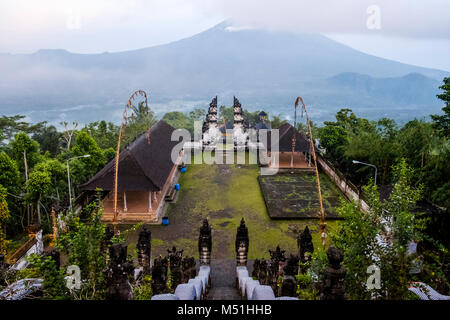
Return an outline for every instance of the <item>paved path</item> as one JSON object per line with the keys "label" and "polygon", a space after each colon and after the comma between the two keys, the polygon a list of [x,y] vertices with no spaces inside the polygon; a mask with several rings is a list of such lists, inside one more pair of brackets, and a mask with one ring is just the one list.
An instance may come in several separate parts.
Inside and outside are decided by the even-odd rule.
{"label": "paved path", "polygon": [[211,261],[211,282],[212,286],[208,294],[207,299],[210,300],[241,300],[236,287],[235,288],[236,268],[236,261],[229,259],[225,260],[221,259],[215,259]]}
{"label": "paved path", "polygon": [[[213,259],[211,262],[211,283],[212,285],[207,297],[207,300],[241,300],[241,296],[240,296],[235,284],[236,276],[236,261],[229,259]],[[253,261],[248,261],[248,267],[250,273],[252,269]]]}

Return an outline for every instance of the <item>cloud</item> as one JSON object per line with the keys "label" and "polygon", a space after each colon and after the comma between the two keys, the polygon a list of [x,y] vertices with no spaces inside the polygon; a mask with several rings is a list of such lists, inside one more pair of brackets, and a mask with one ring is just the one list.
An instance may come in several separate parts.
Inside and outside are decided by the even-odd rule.
{"label": "cloud", "polygon": [[[297,32],[303,32],[349,34],[373,34],[398,37],[450,39],[450,20],[445,13],[450,12],[450,0],[318,0],[314,1],[294,0],[101,0],[92,1],[84,0],[41,0],[37,1],[21,0],[1,0],[0,5],[0,52],[32,52],[42,48],[63,48],[74,52],[87,53],[130,50],[169,42],[193,35],[209,28],[225,19],[230,18],[233,23],[231,30],[238,30],[244,28],[261,28]],[[371,16],[366,10],[373,5],[380,7],[380,29],[367,29],[367,22]]]}
{"label": "cloud", "polygon": [[[444,0],[429,0],[425,1],[419,0],[330,0],[312,1],[266,0],[225,0],[217,4],[217,9],[221,11],[224,15],[232,17],[234,25],[256,26],[274,30],[281,30],[299,32],[337,33],[368,34],[375,33],[391,36],[437,38],[450,39],[450,20],[444,12],[450,12],[450,1]],[[375,31],[367,28],[367,21],[371,16],[367,9],[372,6],[380,8],[380,15],[381,29]]]}

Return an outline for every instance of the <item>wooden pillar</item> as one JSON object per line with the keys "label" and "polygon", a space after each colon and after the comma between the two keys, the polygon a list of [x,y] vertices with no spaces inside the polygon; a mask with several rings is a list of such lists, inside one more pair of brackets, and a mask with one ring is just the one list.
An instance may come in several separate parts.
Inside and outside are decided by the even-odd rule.
{"label": "wooden pillar", "polygon": [[151,192],[149,192],[149,207],[148,211],[150,212],[152,209],[152,205]]}
{"label": "wooden pillar", "polygon": [[156,203],[156,192],[153,192],[153,199]]}
{"label": "wooden pillar", "polygon": [[126,196],[126,192],[124,192],[124,212],[127,212],[127,205]]}

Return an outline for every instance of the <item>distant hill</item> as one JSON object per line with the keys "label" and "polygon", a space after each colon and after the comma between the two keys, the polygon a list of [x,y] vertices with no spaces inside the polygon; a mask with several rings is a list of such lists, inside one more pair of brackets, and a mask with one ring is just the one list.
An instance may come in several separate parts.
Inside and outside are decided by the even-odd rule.
{"label": "distant hill", "polygon": [[0,54],[0,67],[3,75],[0,79],[0,114],[26,114],[33,120],[49,120],[55,123],[64,119],[85,122],[103,118],[117,122],[120,118],[120,111],[134,89],[146,90],[150,97],[150,107],[160,114],[176,110],[185,111],[195,107],[205,108],[212,97],[218,94],[219,104],[232,105],[232,95],[237,95],[244,107],[251,110],[264,109],[272,113],[290,115],[295,97],[301,94],[311,109],[311,115],[316,121],[328,119],[341,107],[350,107],[362,115],[373,118],[385,115],[403,120],[438,112],[443,105],[435,97],[443,77],[450,76],[449,72],[404,64],[365,54],[317,34],[297,34],[256,30],[230,31],[229,25],[225,22],[192,37],[168,44],[126,52],[95,54],[76,54],[63,50],[41,50],[33,54]]}

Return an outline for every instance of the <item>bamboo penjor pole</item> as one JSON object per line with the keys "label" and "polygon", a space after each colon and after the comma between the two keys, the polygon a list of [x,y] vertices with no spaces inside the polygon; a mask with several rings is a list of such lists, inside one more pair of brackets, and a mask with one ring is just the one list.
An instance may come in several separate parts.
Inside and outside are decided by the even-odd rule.
{"label": "bamboo penjor pole", "polygon": [[315,150],[312,133],[311,125],[307,111],[306,107],[302,98],[298,96],[295,102],[295,107],[297,107],[300,101],[302,104],[302,117],[303,115],[303,110],[305,113],[310,139],[310,147],[314,162],[317,183],[318,193],[320,208],[320,232],[324,248],[326,244],[326,229],[325,214],[324,210],[321,190],[319,174],[318,170],[317,161]]}

